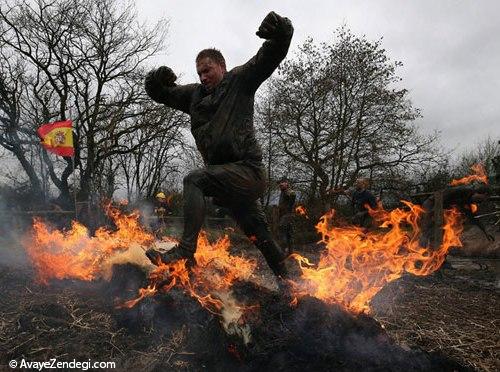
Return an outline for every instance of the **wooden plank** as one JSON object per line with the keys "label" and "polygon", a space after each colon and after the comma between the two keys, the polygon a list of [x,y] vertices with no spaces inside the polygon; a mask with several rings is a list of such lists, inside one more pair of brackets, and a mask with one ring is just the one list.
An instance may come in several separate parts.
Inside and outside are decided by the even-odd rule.
{"label": "wooden plank", "polygon": [[443,226],[444,222],[443,209],[443,196],[442,191],[438,191],[434,193],[434,220],[433,243],[433,248],[436,249],[442,244],[443,236]]}

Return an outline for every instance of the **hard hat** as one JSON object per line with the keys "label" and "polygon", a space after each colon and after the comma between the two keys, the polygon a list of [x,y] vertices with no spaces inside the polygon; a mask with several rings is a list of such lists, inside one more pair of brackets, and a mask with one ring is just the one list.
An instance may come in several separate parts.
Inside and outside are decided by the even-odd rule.
{"label": "hard hat", "polygon": [[156,194],[156,198],[165,199],[166,199],[166,195],[162,192],[160,192]]}

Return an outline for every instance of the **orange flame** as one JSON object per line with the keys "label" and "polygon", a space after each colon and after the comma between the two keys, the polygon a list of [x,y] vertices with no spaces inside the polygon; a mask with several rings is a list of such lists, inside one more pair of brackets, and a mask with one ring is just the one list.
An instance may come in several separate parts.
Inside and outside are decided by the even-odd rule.
{"label": "orange flame", "polygon": [[439,248],[435,249],[420,247],[418,241],[419,233],[418,220],[423,211],[421,207],[407,202],[403,202],[410,210],[396,209],[388,212],[380,208],[370,213],[380,223],[380,227],[389,229],[383,233],[372,231],[367,232],[360,228],[352,226],[346,227],[332,227],[333,211],[324,215],[316,226],[317,230],[321,235],[321,242],[327,246],[321,256],[318,265],[314,266],[304,257],[297,254],[293,255],[302,269],[301,280],[291,283],[297,297],[308,293],[329,303],[336,302],[355,312],[369,311],[370,300],[388,283],[402,276],[405,271],[418,275],[427,275],[438,269],[444,261],[447,253],[452,246],[462,246],[458,237],[462,230],[459,214],[456,210],[446,211],[444,218],[445,222],[443,238],[443,242]]}
{"label": "orange flame", "polygon": [[223,325],[227,332],[231,334],[237,333],[248,343],[250,336],[250,329],[241,325],[246,313],[256,310],[257,306],[239,304],[232,296],[231,288],[237,280],[248,280],[255,270],[257,261],[239,256],[234,256],[229,253],[230,243],[227,235],[212,244],[208,241],[206,233],[202,231],[198,239],[197,249],[195,255],[196,265],[189,270],[186,266],[186,260],[180,260],[169,263],[158,262],[159,266],[150,274],[150,285],[146,288],[140,289],[138,298],[126,302],[118,307],[132,307],[144,298],[152,296],[159,292],[167,292],[177,285],[194,298],[206,309],[213,314],[221,316]]}
{"label": "orange flame", "polygon": [[[420,232],[418,224],[423,211],[421,207],[404,201],[406,209],[396,209],[389,212],[380,207],[369,212],[381,227],[376,231],[369,231],[355,226],[333,227],[334,210],[322,217],[316,227],[325,248],[316,266],[297,253],[292,255],[299,263],[301,270],[301,278],[290,283],[294,291],[291,306],[295,306],[302,295],[309,294],[329,303],[336,302],[355,312],[369,311],[370,301],[382,287],[407,272],[417,275],[428,275],[440,267],[451,247],[461,246],[459,235],[462,229],[458,212],[454,209],[445,212],[442,244],[434,249],[420,246],[418,242]],[[34,220],[32,237],[24,243],[36,270],[39,281],[46,283],[51,279],[77,278],[83,280],[92,280],[102,276],[105,264],[124,251],[130,251],[132,246],[149,246],[153,241],[153,236],[142,229],[138,222],[139,213],[124,215],[109,205],[107,211],[117,227],[116,232],[101,228],[90,238],[87,229],[77,222],[73,222],[71,229],[63,232],[49,229],[41,220]],[[246,313],[254,310],[256,306],[239,304],[232,296],[231,289],[235,282],[250,279],[257,267],[255,260],[231,254],[228,235],[212,243],[202,231],[199,237],[195,255],[196,265],[188,270],[185,260],[159,264],[151,273],[149,286],[140,290],[136,298],[118,306],[131,308],[144,298],[179,287],[194,298],[209,311],[222,317],[227,327],[240,323]],[[141,250],[141,257],[146,258]]]}
{"label": "orange flame", "polygon": [[472,174],[459,179],[455,179],[451,181],[450,185],[452,186],[463,185],[468,184],[474,181],[478,181],[483,183],[488,184],[488,179],[485,168],[484,168],[483,164],[479,163],[471,166]]}
{"label": "orange flame", "polygon": [[112,219],[118,229],[114,232],[102,227],[97,230],[94,237],[89,237],[88,228],[73,220],[70,230],[62,231],[50,229],[41,219],[34,219],[32,236],[23,241],[28,256],[34,267],[38,281],[45,284],[52,278],[60,279],[73,278],[84,280],[93,280],[102,275],[102,265],[104,261],[116,252],[127,250],[131,245],[136,244],[141,246],[150,244],[153,240],[153,236],[142,229],[138,221],[140,213],[136,212],[126,215],[122,215],[119,210],[107,204],[106,212]]}
{"label": "orange flame", "polygon": [[161,263],[150,275],[150,284],[147,288],[140,291],[138,298],[121,305],[128,307],[134,306],[142,298],[154,295],[158,291],[165,292],[178,285],[185,290],[203,306],[213,313],[220,313],[225,303],[216,297],[221,294],[227,295],[236,280],[247,280],[253,273],[256,267],[256,261],[239,256],[234,256],[229,254],[230,242],[227,235],[210,245],[205,232],[201,232],[199,237],[195,256],[196,264],[191,270],[191,275],[185,264],[185,259],[169,263]]}
{"label": "orange flame", "polygon": [[[70,278],[82,280],[92,280],[106,276],[106,271],[121,255],[125,255],[123,262],[132,258],[142,264],[147,264],[148,260],[144,254],[144,246],[150,246],[155,238],[140,226],[138,211],[128,215],[122,214],[120,210],[107,205],[106,212],[116,226],[116,231],[110,231],[104,228],[97,229],[94,237],[90,237],[86,227],[75,221],[68,231],[60,231],[51,229],[38,218],[33,222],[33,234],[23,242],[35,270],[38,281],[45,284],[51,279],[63,279]],[[137,298],[118,305],[118,307],[132,307],[145,298],[153,296],[160,291],[165,292],[177,286],[183,289],[209,311],[222,317],[224,325],[232,335],[235,331],[248,341],[250,331],[239,324],[246,313],[255,309],[255,306],[240,305],[232,296],[231,288],[235,281],[249,279],[256,267],[256,260],[231,255],[229,237],[225,236],[214,243],[209,242],[206,235],[203,231],[199,237],[195,257],[197,265],[188,271],[185,259],[165,264],[161,262],[150,274],[150,284],[145,288],[140,289]],[[132,247],[139,247],[139,260],[131,255],[138,250]],[[172,241],[176,239],[166,239]]]}
{"label": "orange flame", "polygon": [[309,218],[307,213],[307,209],[303,206],[302,205],[298,205],[295,209],[295,212],[300,215],[303,216],[307,219]]}

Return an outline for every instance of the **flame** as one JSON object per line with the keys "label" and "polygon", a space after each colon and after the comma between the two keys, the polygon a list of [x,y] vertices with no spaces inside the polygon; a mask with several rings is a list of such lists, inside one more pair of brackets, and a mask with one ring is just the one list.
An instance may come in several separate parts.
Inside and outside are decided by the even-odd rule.
{"label": "flame", "polygon": [[138,298],[122,305],[129,307],[133,306],[142,298],[153,295],[158,291],[166,292],[178,284],[212,313],[218,313],[222,310],[224,303],[216,297],[229,292],[234,282],[240,280],[247,280],[253,273],[256,267],[256,261],[239,256],[234,256],[229,253],[230,243],[227,234],[212,244],[208,241],[206,234],[203,230],[198,239],[197,249],[195,255],[196,264],[190,271],[186,266],[186,260],[180,260],[168,263],[158,262],[158,266],[150,275],[150,284],[147,289],[142,289]]}
{"label": "flame", "polygon": [[211,244],[203,230],[199,236],[195,255],[196,265],[189,270],[186,266],[186,260],[180,260],[168,263],[158,262],[158,266],[150,275],[149,279],[150,283],[148,287],[140,289],[138,298],[123,303],[118,307],[130,307],[134,306],[145,297],[153,296],[158,292],[167,292],[177,285],[200,303],[204,307],[213,314],[221,316],[223,325],[228,334],[239,334],[246,343],[250,340],[250,330],[247,325],[241,324],[246,313],[255,310],[256,306],[239,304],[232,295],[231,287],[237,280],[248,280],[255,270],[257,265],[255,260],[231,255],[229,251],[230,247],[229,237],[226,235]]}
{"label": "flame", "polygon": [[295,209],[295,212],[300,215],[303,216],[307,219],[309,218],[307,213],[307,209],[303,206],[302,205],[298,205]]}
{"label": "flame", "polygon": [[[368,312],[371,299],[388,283],[400,277],[406,272],[418,275],[428,275],[440,267],[451,247],[461,246],[459,235],[462,230],[459,212],[454,209],[445,211],[442,244],[434,249],[419,246],[419,220],[423,212],[422,207],[404,201],[405,207],[386,212],[381,206],[369,212],[379,225],[379,229],[371,231],[354,226],[333,227],[334,210],[325,214],[315,226],[325,247],[317,265],[296,253],[291,256],[300,264],[301,278],[289,282],[294,291],[290,306],[296,306],[299,298],[307,294],[314,296],[328,303],[339,303],[353,312]],[[105,277],[106,268],[118,259],[122,260],[131,259],[138,254],[147,262],[142,250],[154,242],[151,234],[142,229],[138,221],[139,213],[135,212],[127,215],[108,205],[107,213],[116,226],[115,232],[101,227],[91,238],[86,227],[76,222],[66,231],[52,230],[40,220],[34,220],[32,237],[24,243],[40,282],[47,283],[52,278],[60,279],[69,278],[88,280]],[[259,308],[255,305],[239,303],[233,296],[232,287],[238,281],[251,280],[257,266],[256,260],[230,253],[231,244],[227,235],[212,243],[203,231],[199,237],[195,256],[196,266],[187,268],[185,259],[166,263],[160,262],[150,273],[148,286],[138,292],[136,298],[118,305],[120,307],[132,307],[145,298],[153,296],[159,292],[166,292],[176,287],[181,289],[194,298],[209,311],[221,317],[224,326],[228,333],[240,335],[245,341],[250,339],[250,330],[244,323],[245,316]]]}
{"label": "flame", "polygon": [[435,249],[419,246],[418,239],[420,231],[418,224],[419,218],[423,212],[422,208],[409,202],[403,202],[409,210],[397,209],[387,212],[380,207],[376,210],[370,210],[371,214],[386,231],[366,231],[356,226],[340,227],[331,226],[334,215],[333,210],[322,217],[316,227],[326,248],[322,254],[318,265],[313,265],[304,257],[297,254],[293,256],[299,264],[302,272],[300,280],[291,283],[297,297],[310,294],[328,303],[339,303],[354,312],[368,312],[370,300],[388,283],[402,276],[405,271],[417,275],[427,275],[438,269],[444,261],[447,253],[452,246],[462,246],[458,236],[462,230],[459,212],[454,209],[446,211],[444,216],[443,241],[439,248]]}
{"label": "flame", "polygon": [[483,164],[479,163],[471,166],[472,174],[459,179],[455,179],[451,181],[450,185],[452,186],[463,185],[468,184],[474,181],[478,181],[483,183],[488,184],[488,178]]}
{"label": "flame", "polygon": [[477,212],[478,208],[477,204],[473,203],[471,203],[469,207],[470,207],[470,209],[473,214]]}
{"label": "flame", "polygon": [[[143,229],[139,223],[139,211],[126,215],[109,204],[105,206],[107,215],[111,218],[117,228],[114,232],[104,228],[98,229],[93,237],[89,236],[88,229],[80,223],[73,221],[70,229],[66,231],[52,229],[39,219],[34,219],[33,232],[23,243],[35,270],[37,279],[40,283],[48,284],[51,279],[76,279],[89,281],[99,278],[109,279],[112,264],[121,262],[134,261],[145,266],[149,262],[144,254],[144,247],[154,244],[154,236]],[[149,286],[140,289],[137,298],[124,302],[116,307],[133,307],[143,299],[154,295],[160,291],[166,292],[177,286],[183,289],[209,311],[220,316],[228,333],[240,335],[247,343],[250,338],[250,329],[240,321],[248,312],[256,310],[256,306],[239,304],[232,295],[231,287],[237,280],[248,280],[255,270],[257,265],[255,260],[229,254],[230,242],[227,235],[213,243],[209,242],[206,233],[202,232],[199,237],[195,256],[196,266],[188,270],[185,259],[167,263],[158,262],[158,266],[149,274]],[[169,242],[176,242],[174,238],[162,239]]]}
{"label": "flame", "polygon": [[47,284],[50,279],[64,279],[73,278],[83,280],[93,280],[103,275],[104,261],[116,253],[128,250],[133,245],[149,245],[153,240],[153,236],[142,229],[139,223],[139,213],[121,214],[119,210],[108,204],[105,208],[108,216],[112,219],[117,228],[114,232],[102,227],[97,230],[94,237],[89,236],[88,228],[73,220],[70,230],[62,231],[52,229],[40,219],[35,219],[33,223],[33,234],[22,242],[35,269],[36,277],[40,283]]}

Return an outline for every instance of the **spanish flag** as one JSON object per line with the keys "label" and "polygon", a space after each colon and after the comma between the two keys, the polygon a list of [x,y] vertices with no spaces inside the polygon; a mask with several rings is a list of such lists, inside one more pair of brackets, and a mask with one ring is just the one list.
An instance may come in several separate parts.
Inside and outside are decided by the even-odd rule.
{"label": "spanish flag", "polygon": [[66,157],[74,156],[74,150],[72,130],[72,120],[66,120],[45,124],[38,128],[37,132],[41,139],[42,145],[46,150],[61,156]]}

